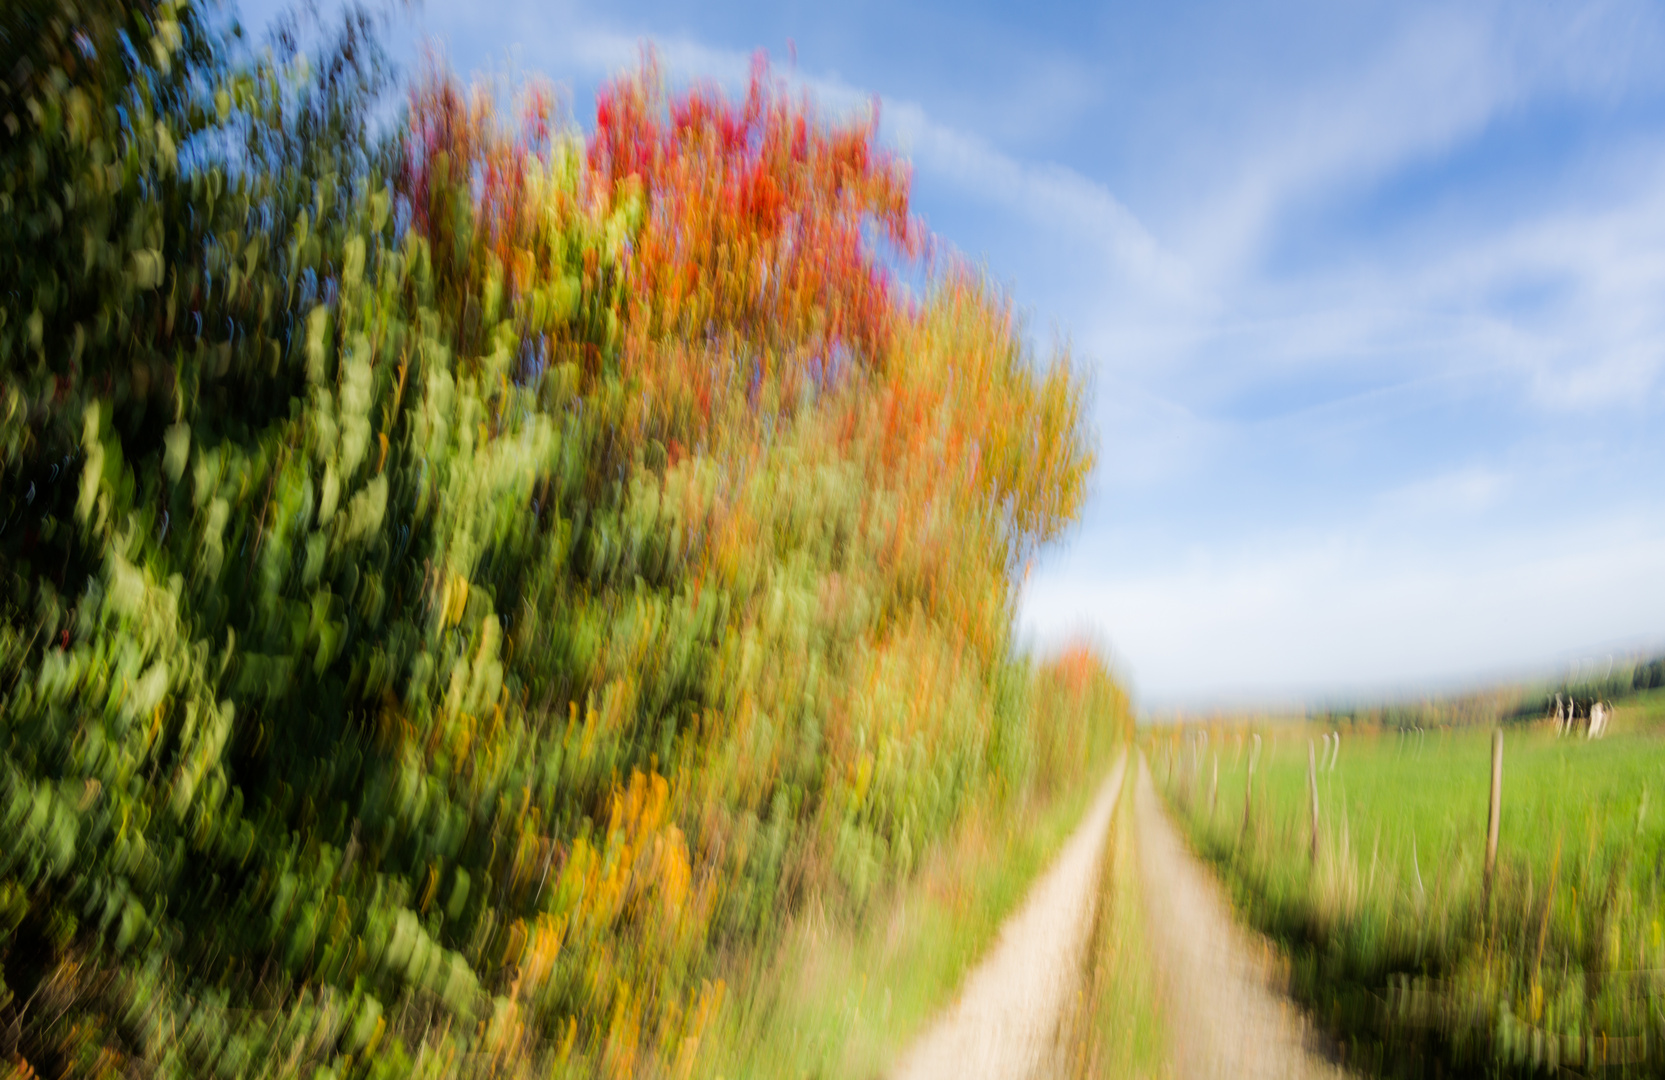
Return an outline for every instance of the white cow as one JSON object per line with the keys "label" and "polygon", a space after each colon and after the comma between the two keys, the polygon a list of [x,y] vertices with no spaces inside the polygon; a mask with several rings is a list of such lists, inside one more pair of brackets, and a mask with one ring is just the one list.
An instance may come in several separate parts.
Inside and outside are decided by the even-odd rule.
{"label": "white cow", "polygon": [[1587,739],[1601,738],[1604,734],[1612,715],[1612,708],[1608,703],[1595,699],[1581,700],[1570,694],[1564,696],[1557,692],[1551,716],[1557,736],[1570,735],[1581,730]]}

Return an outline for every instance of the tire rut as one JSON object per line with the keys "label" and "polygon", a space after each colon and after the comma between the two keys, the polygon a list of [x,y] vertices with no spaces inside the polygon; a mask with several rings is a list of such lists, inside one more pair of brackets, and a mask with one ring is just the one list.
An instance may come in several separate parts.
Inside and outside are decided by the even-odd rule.
{"label": "tire rut", "polygon": [[1218,1078],[1342,1078],[1350,1075],[1321,1054],[1320,1043],[1304,1011],[1280,989],[1276,976],[1275,949],[1267,940],[1241,927],[1218,880],[1187,846],[1160,803],[1142,756],[1138,762],[1134,798],[1140,865],[1150,945],[1156,959],[1177,1076],[1182,1080],[1214,1080]]}

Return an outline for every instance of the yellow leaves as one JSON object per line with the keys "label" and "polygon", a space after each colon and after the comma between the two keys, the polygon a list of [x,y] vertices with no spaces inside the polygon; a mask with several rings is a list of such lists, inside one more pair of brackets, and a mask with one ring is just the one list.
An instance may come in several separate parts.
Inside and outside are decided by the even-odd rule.
{"label": "yellow leaves", "polygon": [[460,622],[465,609],[469,590],[469,583],[462,575],[454,575],[446,587],[443,599],[442,624],[448,628],[456,625]]}
{"label": "yellow leaves", "polygon": [[642,1003],[637,995],[633,994],[629,985],[621,980],[614,998],[614,1006],[607,1030],[603,1053],[608,1076],[618,1078],[631,1077],[636,1074],[636,1063],[640,1045]]}
{"label": "yellow leaves", "polygon": [[521,922],[515,927],[524,937],[525,942],[520,957],[521,974],[517,984],[520,993],[534,995],[546,982],[551,974],[567,933],[568,915],[557,916],[541,912],[528,932]]}
{"label": "yellow leaves", "polygon": [[366,994],[361,1000],[357,1014],[344,1040],[344,1044],[349,1051],[369,1053],[374,1050],[385,1030],[385,1020],[380,1002],[373,996]]}
{"label": "yellow leaves", "polygon": [[326,367],[330,353],[331,339],[329,310],[326,305],[319,303],[307,317],[306,354],[307,361],[306,372],[308,381],[316,386],[322,384],[326,377]]}
{"label": "yellow leaves", "polygon": [[132,254],[132,263],[131,280],[135,289],[146,290],[158,287],[162,282],[166,267],[159,250],[153,249],[137,249]]}
{"label": "yellow leaves", "polygon": [[398,408],[402,402],[408,371],[408,356],[402,357],[397,367],[397,384],[392,400],[388,405],[389,410],[388,414],[390,421],[394,410]]}
{"label": "yellow leaves", "polygon": [[87,522],[101,491],[105,461],[105,447],[101,435],[101,414],[98,402],[90,400],[84,413],[83,449],[86,454],[86,463],[83,467],[75,510],[76,519],[83,524]]}
{"label": "yellow leaves", "polygon": [[388,478],[383,475],[375,477],[354,495],[347,507],[347,519],[343,533],[343,540],[350,541],[369,535],[373,535],[380,529],[386,510],[388,495]]}
{"label": "yellow leaves", "polygon": [[328,525],[333,518],[338,506],[341,486],[340,477],[335,465],[335,460],[332,458],[326,461],[317,515],[318,525],[323,526]]}
{"label": "yellow leaves", "polygon": [[657,867],[660,892],[666,920],[673,920],[684,908],[689,898],[692,874],[687,847],[680,829],[672,824],[661,837],[655,837],[654,861]]}
{"label": "yellow leaves", "polygon": [[161,733],[166,713],[165,703],[158,702],[152,711],[152,721],[143,744],[143,753],[147,755],[156,742]]}
{"label": "yellow leaves", "polygon": [[352,478],[365,457],[369,445],[370,429],[369,414],[374,393],[373,382],[373,350],[367,335],[360,332],[351,335],[348,346],[343,353],[338,377],[339,397],[339,451],[341,472],[344,478]]}
{"label": "yellow leaves", "polygon": [[609,836],[624,836],[619,866],[640,862],[635,868],[659,893],[665,919],[674,919],[688,898],[692,875],[687,846],[681,830],[675,825],[666,823],[670,791],[668,781],[656,772],[645,775],[638,771],[632,773],[628,789],[613,794]]}
{"label": "yellow leaves", "polygon": [[537,316],[537,325],[554,329],[554,324],[570,322],[577,314],[582,296],[582,282],[577,275],[564,274],[551,281],[542,292],[546,309],[541,304]]}
{"label": "yellow leaves", "polygon": [[905,321],[880,383],[852,404],[856,451],[875,487],[896,492],[886,557],[894,585],[922,599],[928,612],[991,648],[999,648],[1007,618],[1001,603],[984,604],[991,588],[1002,595],[1035,547],[1055,537],[1079,512],[1093,458],[1083,406],[1083,387],[1065,349],[1040,364],[1028,353],[1009,301],[979,273],[963,265],[949,265],[916,315]]}
{"label": "yellow leaves", "polygon": [[536,815],[530,820],[523,820],[514,843],[507,874],[508,881],[516,889],[523,892],[531,891],[539,882],[541,869],[547,867],[554,857],[553,841],[541,836]]}
{"label": "yellow leaves", "polygon": [[341,278],[343,286],[356,287],[361,283],[365,263],[366,247],[363,237],[355,236],[346,241],[343,251],[343,263],[341,273]]}
{"label": "yellow leaves", "polygon": [[182,422],[169,426],[164,435],[165,452],[164,457],[164,471],[171,482],[177,483],[182,476],[188,460],[190,441],[190,426]]}
{"label": "yellow leaves", "polygon": [[[635,771],[627,784],[613,791],[609,819],[600,850],[582,837],[574,839],[555,891],[569,907],[557,918],[544,914],[531,928],[511,931],[511,937],[524,936],[524,946],[512,944],[508,958],[520,957],[528,989],[534,989],[552,968],[557,952],[570,933],[581,934],[580,941],[593,940],[592,934],[612,934],[620,917],[628,918],[647,932],[642,943],[657,953],[704,931],[705,908],[694,902],[690,853],[682,831],[668,820],[671,794],[668,781],[654,770],[646,774]],[[544,864],[549,856],[528,861]]]}
{"label": "yellow leaves", "polygon": [[668,781],[656,772],[647,777],[638,771],[633,771],[628,788],[623,792],[615,791],[611,801],[612,808],[609,833],[623,829],[632,834],[646,833],[657,829],[663,818],[669,794]]}
{"label": "yellow leaves", "polygon": [[577,1031],[576,1017],[569,1017],[562,1033],[557,1051],[557,1060],[564,1064],[569,1060],[576,1041]]}
{"label": "yellow leaves", "polygon": [[475,717],[464,712],[459,718],[459,722],[454,725],[450,733],[451,739],[450,750],[454,761],[467,761],[474,741],[476,724]]}
{"label": "yellow leaves", "polygon": [[[85,144],[92,135],[94,130],[94,117],[91,99],[80,86],[72,86],[63,99],[63,108],[66,131],[73,142]],[[165,124],[157,124],[159,135],[165,135]]]}
{"label": "yellow leaves", "polygon": [[439,878],[439,868],[437,862],[429,866],[418,907],[421,913],[426,914],[428,909],[431,904],[438,886]]}
{"label": "yellow leaves", "polygon": [[692,1076],[699,1048],[705,1034],[721,1008],[726,996],[726,984],[723,979],[702,980],[690,1009],[685,1012],[676,1045],[677,1051],[671,1074],[677,1080],[687,1080]]}
{"label": "yellow leaves", "polygon": [[155,126],[156,152],[159,169],[164,175],[177,171],[178,152],[177,147],[166,122],[159,120]]}
{"label": "yellow leaves", "polygon": [[390,749],[395,748],[412,737],[412,731],[410,723],[394,694],[389,689],[384,691],[381,706],[377,713],[377,735],[381,746]]}
{"label": "yellow leaves", "polygon": [[854,805],[860,806],[866,797],[873,773],[874,759],[871,753],[863,751],[858,757],[852,768],[852,793]]}
{"label": "yellow leaves", "polygon": [[500,964],[507,967],[521,961],[529,938],[527,925],[524,920],[516,919],[509,927]]}

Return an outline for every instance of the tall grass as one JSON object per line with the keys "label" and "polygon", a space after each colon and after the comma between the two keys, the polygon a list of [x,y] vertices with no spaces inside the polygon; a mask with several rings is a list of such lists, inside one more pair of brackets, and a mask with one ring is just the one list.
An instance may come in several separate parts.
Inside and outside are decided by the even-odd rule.
{"label": "tall grass", "polygon": [[1542,1068],[1607,1066],[1621,1074],[1652,1074],[1665,1065],[1665,956],[1660,899],[1665,853],[1665,747],[1645,719],[1659,705],[1649,697],[1630,707],[1605,740],[1557,739],[1538,727],[1511,728],[1506,734],[1501,824],[1496,879],[1487,896],[1483,870],[1490,767],[1490,731],[1478,729],[1344,735],[1339,753],[1317,773],[1319,820],[1317,855],[1313,855],[1307,740],[1321,740],[1320,730],[1294,725],[1263,725],[1258,759],[1248,730],[1214,732],[1207,747],[1192,735],[1165,739],[1157,749],[1157,774],[1198,850],[1223,872],[1247,918],[1285,946],[1295,990],[1339,1036],[1357,1065],[1389,1075],[1529,1074]]}

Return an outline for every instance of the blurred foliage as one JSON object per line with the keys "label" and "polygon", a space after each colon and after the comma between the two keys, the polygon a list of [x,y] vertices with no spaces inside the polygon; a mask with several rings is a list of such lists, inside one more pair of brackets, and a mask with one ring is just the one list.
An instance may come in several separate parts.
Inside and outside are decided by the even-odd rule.
{"label": "blurred foliage", "polygon": [[367,136],[391,76],[370,16],[353,11],[330,33],[291,19],[257,50],[209,14],[183,3],[22,0],[0,14],[0,266],[0,831],[0,1058],[25,1075],[387,1075],[688,1073],[723,997],[729,959],[765,950],[806,898],[853,919],[973,808],[1071,781],[1096,762],[1126,703],[1086,652],[1036,670],[1011,643],[1016,581],[1032,552],[1075,517],[1092,460],[1070,359],[1030,356],[1007,300],[957,259],[932,259],[918,298],[897,287],[887,266],[919,263],[928,245],[907,209],[908,172],[876,144],[876,117],[831,123],[757,67],[743,102],[701,86],[672,96],[651,61],[604,89],[590,136],[560,123],[548,91],[531,88],[516,119],[436,68],[423,71],[391,136]]}
{"label": "blurred foliage", "polygon": [[[895,879],[849,919],[814,896],[784,927],[779,947],[736,969],[730,999],[695,1070],[696,1077],[872,1077],[890,1074],[901,1055],[947,1007],[1079,824],[1131,722],[1125,697],[1086,650],[1073,648],[1032,669],[1027,696],[1038,766],[1028,787],[975,799],[952,829],[924,848],[912,873]],[[1124,1018],[1149,1001],[1121,998]]]}
{"label": "blurred foliage", "polygon": [[[1341,1043],[1347,1064],[1363,1074],[1391,1076],[1525,1076],[1573,1072],[1657,1076],[1665,1057],[1665,940],[1660,935],[1665,888],[1665,819],[1658,810],[1661,752],[1657,734],[1618,734],[1594,740],[1510,729],[1505,737],[1502,806],[1495,882],[1487,895],[1484,870],[1491,762],[1491,732],[1464,728],[1344,736],[1329,768],[1318,740],[1319,850],[1314,861],[1307,745],[1317,729],[1261,727],[1258,751],[1246,729],[1215,727],[1204,741],[1196,728],[1153,735],[1153,770],[1199,851],[1221,870],[1246,916],[1285,949],[1292,989]],[[1218,755],[1218,789],[1211,776]]]}

